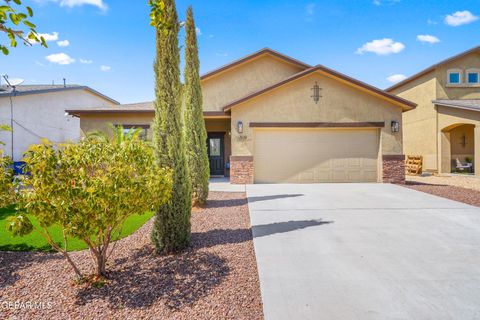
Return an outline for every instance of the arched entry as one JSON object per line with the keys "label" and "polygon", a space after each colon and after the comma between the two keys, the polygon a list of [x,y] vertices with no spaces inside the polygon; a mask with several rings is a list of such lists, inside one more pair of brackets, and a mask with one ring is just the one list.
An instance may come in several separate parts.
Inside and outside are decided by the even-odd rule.
{"label": "arched entry", "polygon": [[475,162],[475,125],[471,124],[461,124],[454,124],[442,129],[441,138],[441,172],[446,173],[454,172],[469,173],[473,173]]}

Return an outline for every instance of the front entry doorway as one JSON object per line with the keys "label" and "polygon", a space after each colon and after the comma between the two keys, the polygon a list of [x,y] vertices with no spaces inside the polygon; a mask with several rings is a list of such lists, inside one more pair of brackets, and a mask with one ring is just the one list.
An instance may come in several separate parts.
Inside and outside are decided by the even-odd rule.
{"label": "front entry doorway", "polygon": [[208,137],[207,142],[208,152],[210,167],[210,176],[222,176],[225,174],[224,147],[224,133],[208,133]]}

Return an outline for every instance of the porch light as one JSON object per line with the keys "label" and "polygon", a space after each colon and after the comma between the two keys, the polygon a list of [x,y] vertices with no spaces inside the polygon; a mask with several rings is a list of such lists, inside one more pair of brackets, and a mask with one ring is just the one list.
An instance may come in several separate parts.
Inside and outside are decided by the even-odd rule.
{"label": "porch light", "polygon": [[391,131],[394,133],[398,133],[400,130],[400,123],[397,121],[391,121]]}
{"label": "porch light", "polygon": [[237,124],[237,129],[238,133],[242,134],[243,132],[243,123],[242,121],[238,121]]}

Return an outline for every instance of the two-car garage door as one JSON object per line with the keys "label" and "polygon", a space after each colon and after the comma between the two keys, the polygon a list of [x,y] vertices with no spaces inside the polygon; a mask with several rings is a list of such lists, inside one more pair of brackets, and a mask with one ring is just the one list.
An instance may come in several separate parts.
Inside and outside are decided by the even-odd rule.
{"label": "two-car garage door", "polygon": [[378,182],[379,129],[255,129],[254,139],[255,143],[254,158],[254,169],[255,183],[306,183],[329,182]]}

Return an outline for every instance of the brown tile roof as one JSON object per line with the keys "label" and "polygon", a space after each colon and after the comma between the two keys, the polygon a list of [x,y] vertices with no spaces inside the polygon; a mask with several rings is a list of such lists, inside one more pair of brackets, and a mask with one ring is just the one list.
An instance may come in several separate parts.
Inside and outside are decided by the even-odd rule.
{"label": "brown tile roof", "polygon": [[15,90],[9,87],[4,86],[0,86],[0,97],[20,96],[27,95],[40,94],[54,92],[74,90],[86,90],[107,100],[115,104],[119,104],[119,102],[91,88],[87,86],[77,85],[19,85],[15,86]]}
{"label": "brown tile roof", "polygon": [[471,100],[433,100],[432,102],[436,105],[444,106],[449,107],[455,108],[464,109],[475,111],[479,111],[480,113],[480,100],[477,100],[473,99]]}

